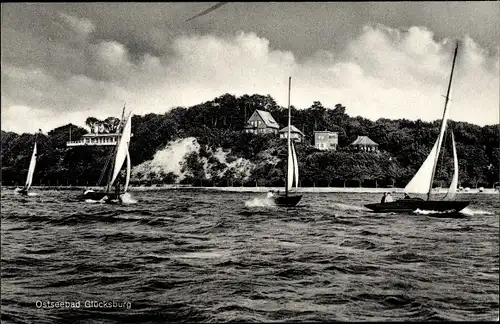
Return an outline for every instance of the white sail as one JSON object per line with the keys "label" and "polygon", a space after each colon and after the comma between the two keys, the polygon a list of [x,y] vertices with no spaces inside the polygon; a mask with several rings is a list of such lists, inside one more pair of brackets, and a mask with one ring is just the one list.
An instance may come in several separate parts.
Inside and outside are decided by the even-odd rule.
{"label": "white sail", "polygon": [[414,176],[406,186],[404,190],[407,193],[411,193],[424,194],[428,193],[431,179],[432,175],[433,166],[437,150],[438,141],[436,141],[431,151],[417,172]]}
{"label": "white sail", "polygon": [[129,150],[127,149],[126,159],[127,163],[126,168],[126,179],[124,187],[124,193],[126,193],[127,192],[130,180],[131,168],[131,164]]}
{"label": "white sail", "polygon": [[451,183],[447,193],[445,197],[445,199],[449,200],[453,200],[456,196],[458,181],[459,166],[458,161],[455,142],[453,132],[452,133],[452,145],[453,153],[454,167],[454,171]]}
{"label": "white sail", "polygon": [[111,180],[108,186],[112,186],[118,175],[122,167],[126,157],[131,136],[131,112],[127,119],[125,126],[124,125],[123,130],[116,152],[115,159],[114,168]]}
{"label": "white sail", "polygon": [[294,166],[292,153],[291,148],[290,138],[288,141],[288,149],[287,172],[287,190],[289,191],[292,189],[294,176]]}
{"label": "white sail", "polygon": [[35,168],[36,164],[37,149],[37,145],[36,142],[35,142],[33,151],[29,166],[27,178],[25,186],[26,190],[30,190],[29,189],[31,186],[33,178]]}
{"label": "white sail", "polygon": [[291,116],[290,105],[291,83],[291,77],[289,77],[289,82],[288,105],[288,121],[287,144],[287,153],[288,157],[287,162],[287,180],[286,187],[287,185],[286,191],[290,191],[293,185],[294,173],[294,167],[292,151],[291,146],[292,148],[291,137]]}
{"label": "white sail", "polygon": [[296,153],[293,143],[293,141],[291,146],[292,150],[292,157],[294,168],[294,178],[295,188],[298,188],[299,181],[299,177],[298,164]]}

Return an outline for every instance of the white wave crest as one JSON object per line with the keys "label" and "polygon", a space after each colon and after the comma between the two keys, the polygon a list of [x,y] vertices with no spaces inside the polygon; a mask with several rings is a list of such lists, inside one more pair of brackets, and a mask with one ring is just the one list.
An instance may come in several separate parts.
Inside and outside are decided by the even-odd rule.
{"label": "white wave crest", "polygon": [[275,207],[275,204],[273,199],[271,198],[263,198],[258,197],[245,201],[245,206],[250,208],[255,207]]}
{"label": "white wave crest", "polygon": [[412,213],[425,215],[434,214],[448,214],[453,212],[455,211],[443,211],[427,210],[423,210],[417,209]]}
{"label": "white wave crest", "polygon": [[133,204],[137,203],[137,200],[133,198],[131,194],[127,192],[128,193],[124,193],[121,197],[122,203],[127,204]]}
{"label": "white wave crest", "polygon": [[494,213],[489,211],[483,210],[475,210],[468,207],[465,207],[460,213],[471,216],[476,215],[493,215]]}

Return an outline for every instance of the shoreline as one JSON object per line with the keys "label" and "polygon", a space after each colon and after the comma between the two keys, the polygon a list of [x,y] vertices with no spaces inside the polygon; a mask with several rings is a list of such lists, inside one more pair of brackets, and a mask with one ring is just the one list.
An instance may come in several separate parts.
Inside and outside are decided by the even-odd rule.
{"label": "shoreline", "polygon": [[[264,193],[271,190],[284,192],[284,187],[196,187],[181,185],[166,185],[162,186],[153,186],[149,187],[143,186],[133,186],[129,187],[129,192],[164,191],[171,190],[194,191],[234,192],[243,192]],[[299,187],[293,192],[304,193],[382,193],[386,192],[397,193],[403,193],[405,188],[374,188],[352,187]],[[57,190],[80,191],[88,189],[103,189],[103,187],[91,186],[32,186],[32,190]],[[459,191],[458,194],[499,194],[499,191],[491,188],[485,189],[481,192],[476,188],[467,190]],[[448,188],[436,188],[431,191],[435,194],[445,194]],[[7,190],[14,190],[16,186],[2,186],[2,191]]]}

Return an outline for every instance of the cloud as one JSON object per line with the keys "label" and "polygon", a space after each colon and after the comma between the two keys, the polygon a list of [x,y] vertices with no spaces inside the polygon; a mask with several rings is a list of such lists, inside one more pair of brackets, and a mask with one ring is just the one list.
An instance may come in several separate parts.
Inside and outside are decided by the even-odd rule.
{"label": "cloud", "polygon": [[[2,53],[2,118],[2,129],[20,132],[37,130],[41,125],[54,128],[70,122],[82,125],[87,116],[102,118],[118,115],[125,101],[135,114],[162,113],[173,107],[194,105],[226,93],[238,95],[258,93],[272,95],[280,105],[287,106],[287,76],[292,76],[292,105],[307,109],[317,99],[330,108],[339,102],[347,107],[347,113],[373,119],[382,117],[433,120],[441,117],[451,65],[454,42],[449,38],[438,39],[428,28],[415,26],[405,29],[398,29],[378,24],[365,26],[359,35],[350,41],[346,47],[319,51],[307,58],[298,60],[292,52],[274,49],[268,40],[250,31],[222,36],[190,34],[176,37],[165,55],[143,54],[135,57],[129,48],[116,40],[89,39],[96,26],[89,20],[63,15],[63,20],[71,28],[85,35],[75,43],[70,40],[54,44],[53,59],[38,60],[36,66],[13,60],[8,54]],[[462,38],[453,85],[453,99],[449,118],[483,125],[499,123],[499,49],[490,50],[483,48],[467,35]],[[33,122],[27,123],[15,117],[19,107],[24,107],[23,116]],[[44,48],[35,44],[35,48],[28,52],[34,55]],[[155,38],[160,37],[161,30],[155,29]]]}
{"label": "cloud", "polygon": [[84,38],[86,37],[95,30],[95,26],[94,25],[90,20],[83,18],[83,19],[70,15],[67,14],[63,12],[59,12],[59,15],[66,24],[76,33],[81,37]]}

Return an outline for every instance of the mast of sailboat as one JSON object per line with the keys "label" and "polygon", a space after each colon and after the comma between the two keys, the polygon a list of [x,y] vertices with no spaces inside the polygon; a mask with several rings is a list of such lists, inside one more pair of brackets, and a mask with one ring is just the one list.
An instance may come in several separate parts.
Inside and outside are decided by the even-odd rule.
{"label": "mast of sailboat", "polygon": [[[453,61],[452,66],[447,93],[445,99],[445,104],[443,114],[440,131],[438,139],[438,143],[441,143],[442,141],[443,131],[446,126],[445,121],[446,112],[448,103],[450,99],[450,96],[449,98],[451,87],[453,74],[457,55],[459,43],[457,42],[454,53]],[[430,183],[427,195],[427,200],[430,200],[431,191],[432,191],[433,182],[436,170],[436,167],[439,155],[439,151],[440,146],[438,145],[438,149],[435,156],[430,181]]]}
{"label": "mast of sailboat", "polygon": [[287,198],[288,194],[288,172],[290,172],[289,163],[290,163],[290,159],[288,158],[291,153],[290,151],[291,147],[291,138],[290,140],[291,132],[290,128],[291,122],[291,116],[290,103],[291,83],[291,77],[289,77],[289,81],[288,102],[288,122],[287,151],[287,175],[285,179],[285,195]]}
{"label": "mast of sailboat", "polygon": [[110,170],[108,174],[108,181],[107,186],[106,193],[109,193],[110,185],[111,180],[113,171],[116,163],[115,158],[117,153],[118,147],[119,142],[121,137],[120,134],[124,117],[125,107],[125,103],[124,106],[122,110],[122,114],[117,130],[118,135],[116,139],[116,143],[114,148],[112,156],[113,160]]}

